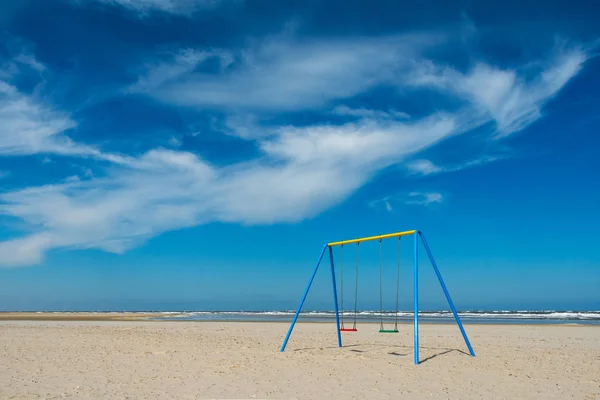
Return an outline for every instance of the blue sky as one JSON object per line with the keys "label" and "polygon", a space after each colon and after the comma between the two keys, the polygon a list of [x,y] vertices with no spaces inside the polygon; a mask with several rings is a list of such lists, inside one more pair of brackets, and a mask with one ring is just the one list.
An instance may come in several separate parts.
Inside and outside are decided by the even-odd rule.
{"label": "blue sky", "polygon": [[[27,0],[0,4],[0,309],[239,309],[294,308],[323,242],[415,228],[424,231],[459,309],[600,309],[599,235],[595,222],[600,221],[600,149],[598,103],[600,62],[598,58],[600,8],[593,2],[400,2],[192,0]],[[361,247],[361,307],[378,306],[377,243]],[[422,260],[423,308],[444,308],[443,297],[426,260]],[[307,307],[331,308],[330,277],[322,269]],[[411,247],[407,240],[402,251],[402,308],[411,307]],[[393,303],[395,241],[384,242],[387,302]],[[354,249],[348,249],[346,265],[351,265]]]}

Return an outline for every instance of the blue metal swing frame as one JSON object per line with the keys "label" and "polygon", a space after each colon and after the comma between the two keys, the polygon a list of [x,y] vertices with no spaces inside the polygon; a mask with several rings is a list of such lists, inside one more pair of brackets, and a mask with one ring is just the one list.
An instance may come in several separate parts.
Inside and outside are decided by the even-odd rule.
{"label": "blue metal swing frame", "polygon": [[331,271],[333,290],[336,321],[338,346],[342,348],[342,340],[340,326],[336,280],[332,247],[352,243],[359,243],[364,241],[379,240],[387,238],[409,235],[414,235],[414,347],[414,363],[419,364],[419,314],[418,302],[419,298],[418,293],[418,261],[419,239],[420,238],[444,293],[471,356],[475,356],[474,352],[456,309],[433,256],[429,246],[422,232],[417,230],[413,230],[383,235],[374,236],[337,242],[328,243],[323,247],[315,267],[287,333],[280,350],[282,353],[285,349],[313,282],[326,250],[329,250],[330,265]]}

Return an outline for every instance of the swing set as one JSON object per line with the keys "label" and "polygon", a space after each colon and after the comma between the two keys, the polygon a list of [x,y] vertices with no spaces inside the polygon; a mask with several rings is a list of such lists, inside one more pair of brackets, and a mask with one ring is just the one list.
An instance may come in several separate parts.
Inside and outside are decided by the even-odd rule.
{"label": "swing set", "polygon": [[[362,242],[379,240],[380,308],[380,333],[398,333],[398,317],[399,311],[398,307],[400,275],[400,241],[402,236],[414,235],[414,323],[413,327],[414,337],[414,363],[419,365],[419,329],[418,306],[418,259],[419,237],[427,254],[456,321],[471,356],[475,356],[474,352],[434,258],[422,232],[414,230],[328,243],[323,248],[313,272],[280,350],[284,351],[300,313],[326,250],[329,249],[329,254],[332,280],[338,342],[338,346],[342,348],[342,332],[357,332],[358,296],[359,247]],[[398,238],[398,255],[396,289],[394,329],[385,329],[384,324],[383,295],[383,253],[382,239]],[[349,244],[356,244],[356,255],[354,308],[351,328],[345,327],[344,314],[344,276],[343,269],[344,265],[343,248]],[[341,317],[338,305],[337,289],[334,265],[333,247],[340,246],[340,299]]]}

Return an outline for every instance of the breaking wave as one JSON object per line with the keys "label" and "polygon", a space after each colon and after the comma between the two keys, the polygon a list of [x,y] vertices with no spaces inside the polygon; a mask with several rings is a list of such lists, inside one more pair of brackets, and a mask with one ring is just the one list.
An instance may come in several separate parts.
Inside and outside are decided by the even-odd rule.
{"label": "breaking wave", "polygon": [[[571,323],[589,323],[600,324],[600,311],[557,311],[553,310],[531,311],[499,310],[501,311],[462,311],[458,312],[461,319],[468,322],[477,323],[524,323],[528,322]],[[157,318],[163,319],[186,320],[202,320],[206,321],[215,320],[224,321],[228,320],[241,321],[275,321],[290,320],[295,314],[295,310],[280,310],[278,311],[189,311],[162,313],[158,313]],[[396,320],[396,312],[385,311],[383,315],[378,311],[364,310],[357,313],[357,319],[367,322],[379,321],[382,317],[386,320]],[[451,311],[420,311],[419,315],[420,319],[429,322],[445,322],[453,320],[453,315]],[[335,318],[335,311],[303,311],[300,315],[301,319],[307,321],[323,321]],[[414,313],[407,311],[400,311],[397,316],[400,321],[411,321]],[[343,315],[344,318],[353,318],[353,312],[346,311]]]}

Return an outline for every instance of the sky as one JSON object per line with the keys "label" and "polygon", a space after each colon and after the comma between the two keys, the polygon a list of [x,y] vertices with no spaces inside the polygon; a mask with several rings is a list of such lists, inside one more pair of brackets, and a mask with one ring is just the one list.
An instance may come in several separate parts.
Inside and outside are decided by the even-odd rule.
{"label": "sky", "polygon": [[[0,3],[0,310],[246,310],[295,309],[324,242],[419,228],[426,237],[458,309],[600,309],[600,234],[594,222],[600,221],[600,121],[597,102],[600,91],[600,6],[593,1],[438,1],[406,2],[402,1],[100,0],[26,0]],[[373,242],[360,246],[359,308],[371,309],[379,307],[379,243]],[[448,309],[422,247],[419,255],[422,309]],[[382,242],[385,306],[389,309],[395,301],[397,239]],[[328,259],[324,260],[306,304],[307,309],[333,309]],[[401,239],[400,308],[412,308],[412,238]],[[344,302],[353,302],[355,247],[344,247]],[[339,282],[342,256],[337,248],[334,254]]]}

